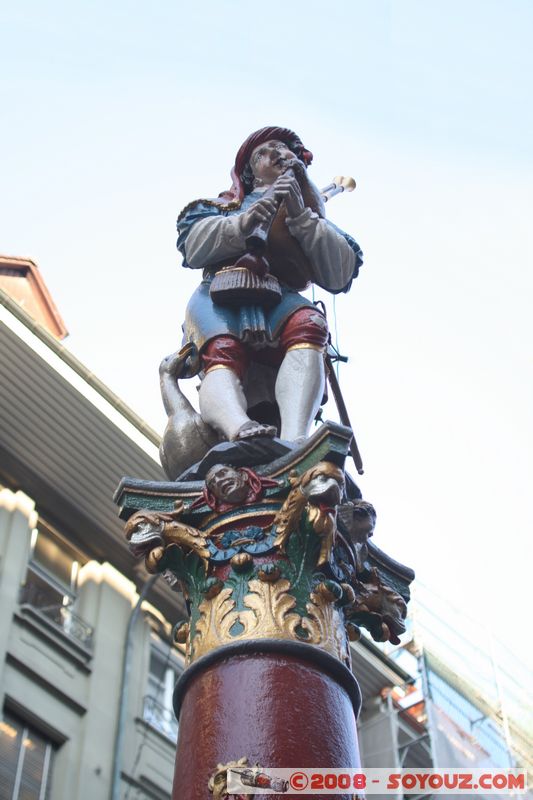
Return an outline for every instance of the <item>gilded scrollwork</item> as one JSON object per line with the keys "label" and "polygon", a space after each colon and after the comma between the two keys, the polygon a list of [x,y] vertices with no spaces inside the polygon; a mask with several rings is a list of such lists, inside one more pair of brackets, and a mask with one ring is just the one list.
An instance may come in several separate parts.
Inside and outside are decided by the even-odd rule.
{"label": "gilded scrollwork", "polygon": [[273,583],[254,579],[248,583],[248,592],[244,598],[244,610],[236,610],[236,603],[232,596],[232,587],[225,587],[214,599],[205,598],[199,606],[199,619],[196,624],[195,635],[191,644],[192,660],[221,645],[252,638],[269,638],[296,639],[295,629],[301,621],[300,615],[291,612],[297,602],[288,592],[290,585],[287,580],[281,579]]}
{"label": "gilded scrollwork", "polygon": [[232,596],[232,587],[224,587],[215,597],[203,599],[198,608],[199,617],[195,627],[195,634],[188,648],[190,660],[194,660],[219,646],[226,644],[232,640],[231,630],[235,624],[239,622],[239,615],[235,608],[236,604]]}
{"label": "gilded scrollwork", "polygon": [[206,539],[197,529],[179,520],[184,510],[184,502],[177,502],[173,511],[165,512],[150,511],[144,509],[133,514],[127,522],[125,528],[125,535],[128,540],[130,549],[134,556],[144,556],[146,569],[151,573],[156,573],[160,571],[160,565],[169,547],[175,545],[179,547],[185,552],[193,551],[202,559],[206,567],[209,556]]}
{"label": "gilded scrollwork", "polygon": [[[280,639],[313,645],[350,664],[349,641],[357,641],[361,626],[367,628],[375,640],[397,643],[405,628],[406,603],[393,581],[389,584],[387,571],[373,567],[368,541],[373,534],[376,516],[373,506],[364,500],[346,500],[344,471],[331,461],[321,461],[300,472],[287,469],[284,480],[273,481],[249,470],[222,469],[218,464],[208,472],[210,485],[198,500],[187,506],[180,500],[170,512],[146,510],[136,512],[127,522],[126,533],[132,553],[145,557],[146,569],[170,577],[188,600],[190,622],[179,630],[179,642],[185,645],[188,663],[224,645],[255,639]],[[276,489],[275,498],[268,501],[270,518],[265,525],[264,491]],[[213,509],[219,516],[218,528],[213,529]],[[245,517],[238,513],[246,507]]]}
{"label": "gilded scrollwork", "polygon": [[344,627],[344,619],[341,611],[336,607],[333,596],[326,586],[322,583],[317,586],[315,591],[311,593],[307,609],[310,618],[303,618],[302,625],[309,634],[309,643],[319,646],[346,663],[350,664],[349,648]]}
{"label": "gilded scrollwork", "polygon": [[221,645],[248,639],[289,639],[315,645],[344,661],[349,660],[343,614],[335,605],[335,595],[324,581],[310,594],[306,616],[295,613],[296,599],[290,592],[290,582],[283,578],[272,582],[255,579],[250,580],[248,586],[249,590],[243,599],[244,609],[238,610],[230,588],[225,588],[215,598],[203,600],[199,607],[200,618],[196,624],[196,632],[191,645],[192,661]]}
{"label": "gilded scrollwork", "polygon": [[259,580],[253,580],[249,582],[249,593],[245,596],[244,601],[246,608],[240,615],[240,620],[244,627],[243,638],[296,638],[295,629],[301,622],[300,616],[292,611],[296,604],[295,598],[289,593],[290,585],[286,579],[280,579],[275,582],[263,582]]}
{"label": "gilded scrollwork", "polygon": [[301,479],[296,472],[292,472],[288,478],[291,489],[279,512],[276,516],[274,522],[274,526],[277,533],[275,541],[275,545],[282,553],[286,553],[286,546],[290,535],[299,524],[303,511],[307,504],[307,499],[300,489]]}
{"label": "gilded scrollwork", "polygon": [[300,524],[305,513],[314,531],[322,539],[317,566],[325,565],[329,561],[335,541],[336,527],[336,508],[340,501],[344,488],[344,472],[332,462],[320,462],[299,477],[293,474],[289,477],[291,490],[274,522],[277,534],[275,544],[281,552],[285,553],[289,537]]}

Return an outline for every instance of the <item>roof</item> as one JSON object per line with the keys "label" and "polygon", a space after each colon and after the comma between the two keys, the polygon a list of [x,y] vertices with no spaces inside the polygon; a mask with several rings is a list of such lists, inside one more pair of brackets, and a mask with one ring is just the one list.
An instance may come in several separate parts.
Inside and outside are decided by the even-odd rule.
{"label": "roof", "polygon": [[35,262],[29,259],[0,255],[0,289],[5,291],[25,309],[27,313],[47,329],[51,334],[59,339],[65,338],[68,333],[64,323]]}
{"label": "roof", "polygon": [[[23,491],[35,501],[38,512],[91,558],[109,562],[138,585],[143,582],[143,576],[131,557],[112,495],[122,476],[127,474],[160,481],[165,477],[158,459],[158,435],[91,373],[52,335],[4,292],[0,290],[0,469],[0,482]],[[154,588],[168,608],[153,600],[165,614],[175,615],[177,598],[160,580]]]}

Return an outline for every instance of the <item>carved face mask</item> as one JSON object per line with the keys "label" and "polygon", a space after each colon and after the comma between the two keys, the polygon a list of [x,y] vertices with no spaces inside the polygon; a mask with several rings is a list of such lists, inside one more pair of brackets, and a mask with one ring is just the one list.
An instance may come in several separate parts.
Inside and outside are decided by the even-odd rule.
{"label": "carved face mask", "polygon": [[207,487],[215,497],[222,501],[233,503],[241,502],[246,499],[249,489],[248,475],[246,473],[228,466],[220,465],[216,465],[209,470],[206,479],[206,483]]}

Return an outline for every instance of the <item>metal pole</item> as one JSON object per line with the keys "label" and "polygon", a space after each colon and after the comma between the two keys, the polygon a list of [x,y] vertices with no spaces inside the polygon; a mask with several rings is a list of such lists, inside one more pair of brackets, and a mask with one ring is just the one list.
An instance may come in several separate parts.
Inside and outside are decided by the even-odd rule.
{"label": "metal pole", "polygon": [[486,627],[489,641],[489,648],[491,664],[494,678],[498,704],[502,720],[502,724],[507,754],[509,762],[509,766],[513,768],[516,764],[513,753],[513,749],[508,717],[505,704],[500,677],[500,671],[495,652],[495,647],[493,634],[491,627]]}
{"label": "metal pole", "polygon": [[426,716],[426,728],[428,736],[430,748],[430,752],[433,769],[442,766],[438,762],[435,738],[433,708],[432,709],[433,702],[431,686],[430,680],[428,672],[426,655],[422,644],[419,642],[420,650],[418,658],[418,667],[422,683],[422,691],[425,698]]}
{"label": "metal pole", "polygon": [[425,699],[426,721],[426,729],[428,736],[430,750],[430,754],[433,768],[440,766],[438,762],[434,728],[433,701],[431,685],[421,629],[418,619],[418,611],[417,606],[420,601],[417,595],[418,589],[414,586],[414,595],[411,609],[413,640],[416,651],[417,665],[421,681],[422,693]]}
{"label": "metal pole", "polygon": [[142,603],[160,574],[155,574],[144,584],[136,604],[132,610],[128,623],[125,641],[118,712],[118,718],[114,748],[111,794],[111,800],[120,800],[120,787],[124,733],[126,720],[131,658],[133,646],[133,632],[135,623],[138,618]]}
{"label": "metal pole", "polygon": [[325,359],[328,379],[332,390],[339,414],[340,419],[342,424],[348,427],[352,430],[352,439],[350,445],[350,452],[354,461],[358,474],[364,474],[363,464],[356,440],[354,431],[349,418],[348,413],[336,374],[335,374],[331,358],[328,354]]}

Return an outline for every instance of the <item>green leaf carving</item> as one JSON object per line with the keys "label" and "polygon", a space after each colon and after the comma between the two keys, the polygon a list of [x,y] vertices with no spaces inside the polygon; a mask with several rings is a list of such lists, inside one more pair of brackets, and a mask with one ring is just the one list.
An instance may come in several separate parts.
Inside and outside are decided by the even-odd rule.
{"label": "green leaf carving", "polygon": [[298,528],[291,533],[287,545],[287,561],[280,561],[279,565],[283,576],[290,581],[290,594],[295,598],[297,603],[294,611],[303,616],[307,616],[307,610],[306,605],[309,601],[309,596],[316,582],[314,571],[316,567],[320,550],[320,540],[308,520],[304,517]]}

